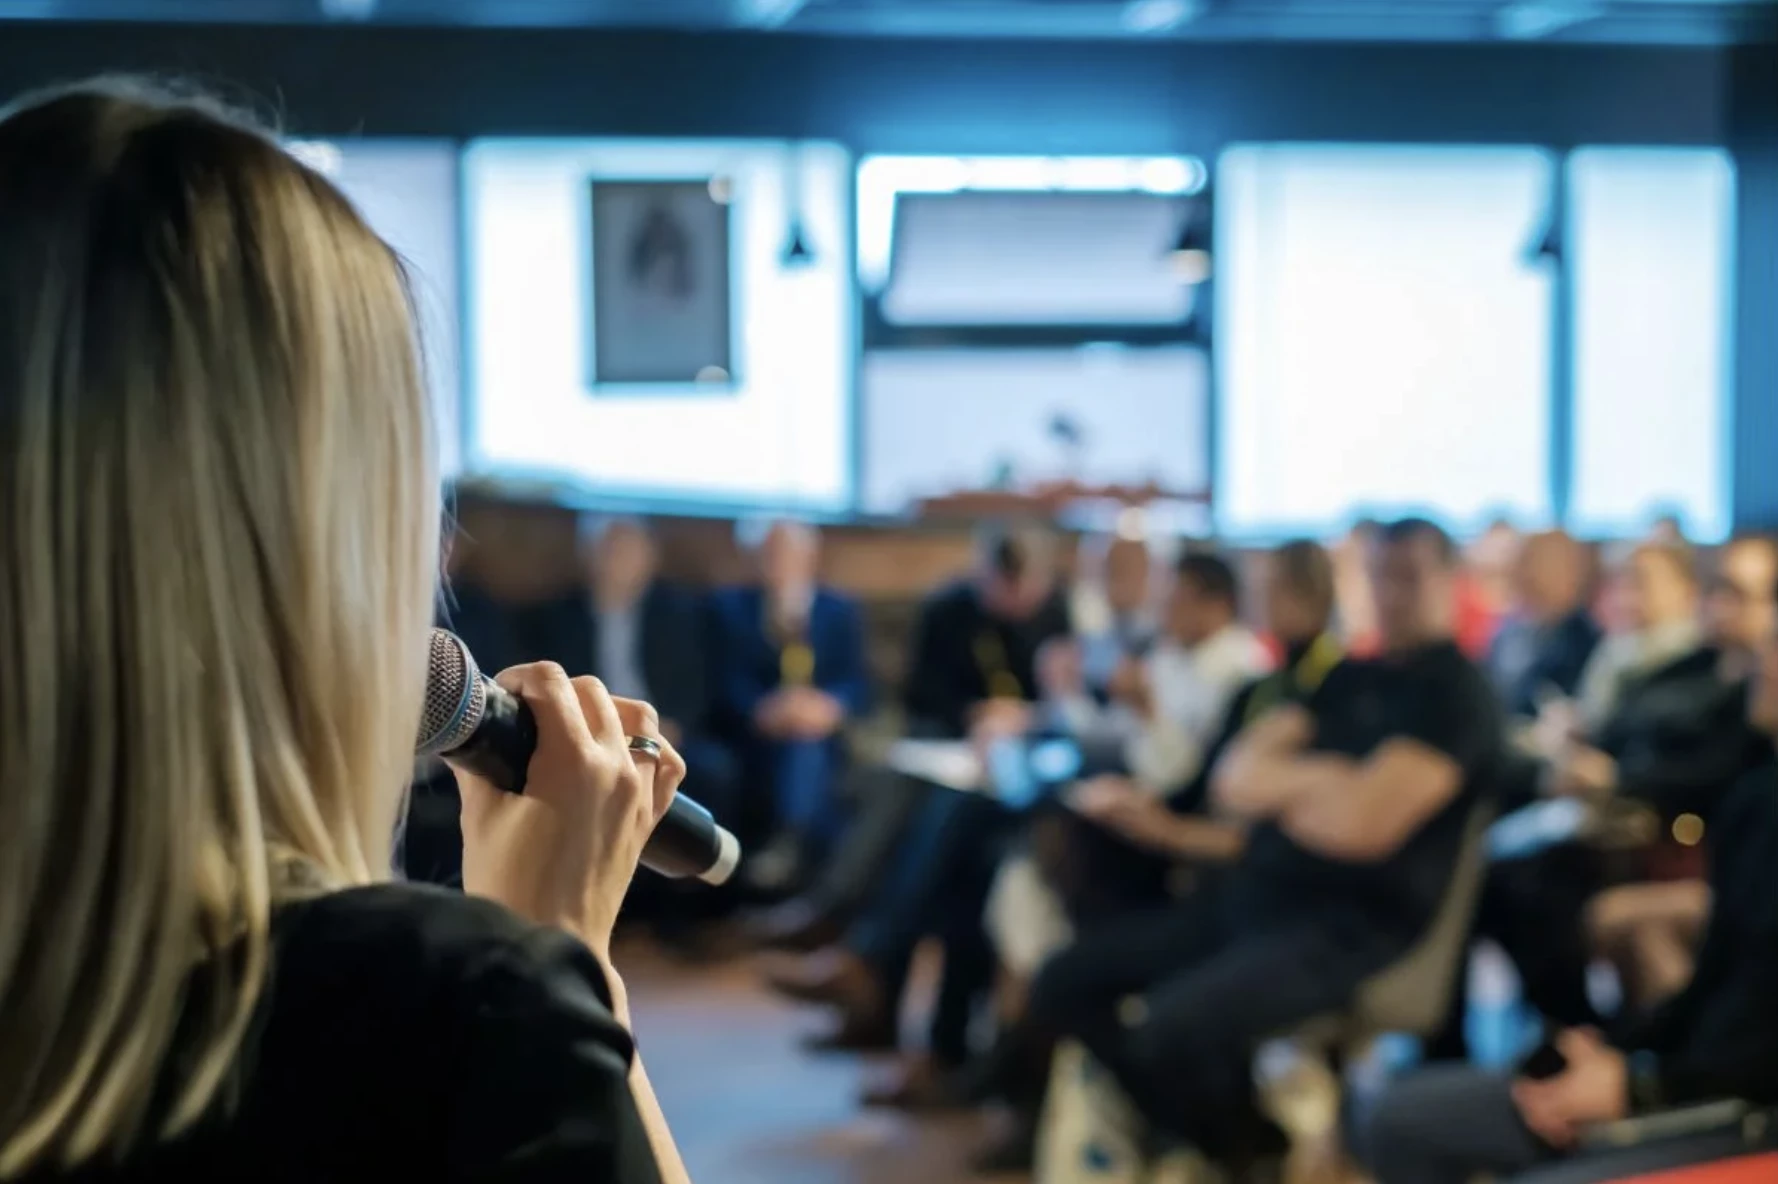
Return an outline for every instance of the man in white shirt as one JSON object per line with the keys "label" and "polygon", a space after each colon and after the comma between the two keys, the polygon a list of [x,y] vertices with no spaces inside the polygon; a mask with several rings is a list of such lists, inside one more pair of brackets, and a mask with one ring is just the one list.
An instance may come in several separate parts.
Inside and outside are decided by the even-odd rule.
{"label": "man in white shirt", "polygon": [[1084,739],[1114,738],[1129,776],[1145,791],[1158,794],[1174,790],[1191,779],[1234,694],[1271,665],[1264,646],[1239,620],[1239,586],[1231,565],[1218,554],[1188,551],[1177,563],[1164,608],[1161,638],[1144,658],[1127,658],[1109,680],[1109,704],[1100,705],[1087,693],[1078,658],[1072,658],[1065,642],[1045,658],[1043,675],[1046,690],[1064,727]]}

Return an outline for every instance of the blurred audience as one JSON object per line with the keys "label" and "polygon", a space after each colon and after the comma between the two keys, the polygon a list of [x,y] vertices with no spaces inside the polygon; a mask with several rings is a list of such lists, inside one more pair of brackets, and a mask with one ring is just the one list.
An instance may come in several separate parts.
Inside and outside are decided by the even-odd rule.
{"label": "blurred audience", "polygon": [[1588,562],[1582,545],[1561,531],[1546,531],[1526,538],[1512,565],[1509,606],[1490,648],[1488,667],[1510,716],[1533,719],[1549,699],[1572,699],[1577,693],[1587,664],[1602,634],[1589,609]]}
{"label": "blurred audience", "polygon": [[1178,903],[1097,926],[1044,965],[1031,991],[1030,1013],[1053,1031],[1076,1037],[1113,1073],[1149,1124],[1238,1169],[1282,1148],[1282,1135],[1262,1117],[1253,1097],[1252,1059],[1259,1041],[1347,1003],[1360,984],[1408,951],[1426,931],[1442,900],[1473,812],[1487,800],[1501,747],[1500,716],[1485,680],[1455,645],[1457,554],[1449,538],[1430,522],[1407,520],[1380,529],[1368,559],[1381,655],[1374,660],[1342,662],[1303,705],[1279,705],[1241,733],[1219,764],[1211,785],[1218,808],[1252,827],[1245,852],[1226,874]]}
{"label": "blurred audience", "polygon": [[1330,549],[1334,569],[1336,598],[1335,630],[1348,652],[1359,657],[1371,656],[1377,649],[1375,611],[1367,570],[1367,557],[1380,529],[1380,523],[1370,518],[1359,518]]}
{"label": "blurred audience", "polygon": [[1069,617],[1078,646],[1084,682],[1091,688],[1101,693],[1124,658],[1144,655],[1159,632],[1157,585],[1154,556],[1146,539],[1100,534],[1086,539],[1080,545],[1076,564],[1077,572],[1068,600]]}
{"label": "blurred audience", "polygon": [[[659,712],[663,736],[680,749],[707,731],[711,706],[709,678],[702,648],[699,602],[692,594],[659,578],[657,545],[649,528],[637,518],[588,518],[581,525],[579,554],[583,586],[535,610],[544,617],[550,642],[546,653],[572,676],[590,674],[601,679],[613,695],[651,702]],[[715,810],[719,804],[705,795],[699,799]]]}
{"label": "blurred audience", "polygon": [[1188,551],[1176,565],[1166,600],[1162,633],[1147,654],[1124,654],[1101,689],[1102,703],[1088,682],[1081,641],[1057,639],[1046,645],[1038,673],[1044,697],[1055,709],[1055,725],[1078,740],[1113,738],[1127,779],[1154,794],[1175,788],[1193,775],[1231,696],[1270,663],[1263,643],[1239,621],[1239,587],[1233,567],[1219,555]]}
{"label": "blurred audience", "polygon": [[756,844],[746,870],[750,882],[761,889],[780,890],[795,885],[837,837],[842,819],[836,786],[845,755],[843,727],[869,707],[870,691],[862,617],[855,602],[819,583],[820,537],[814,526],[782,520],[771,523],[749,544],[757,582],[717,591],[711,598],[709,644],[718,731],[738,755],[747,801],[743,836]]}
{"label": "blurred audience", "polygon": [[923,604],[915,630],[903,697],[910,735],[987,738],[1022,734],[1030,729],[1037,695],[1036,655],[1045,642],[1071,632],[1067,602],[1057,589],[1055,539],[1046,529],[1026,527],[986,532],[978,542],[977,567],[973,577],[938,591]]}
{"label": "blurred audience", "polygon": [[1328,633],[1333,597],[1333,572],[1326,550],[1312,541],[1287,543],[1266,558],[1263,603],[1264,627],[1285,649],[1279,669],[1244,683],[1228,702],[1192,771],[1157,794],[1129,777],[1111,774],[1091,777],[1064,794],[1034,823],[1029,854],[1010,859],[1000,868],[990,903],[989,923],[1003,973],[1002,1033],[967,1083],[976,1098],[998,1098],[1009,1104],[1011,1120],[977,1160],[984,1170],[1022,1169],[1032,1162],[1052,1046],[1049,1032],[1021,1014],[1029,979],[1041,963],[1083,931],[1127,913],[1161,904],[1237,858],[1246,840],[1243,826],[1209,816],[1209,771],[1245,725],[1283,703],[1303,703],[1340,659],[1340,648]]}
{"label": "blurred audience", "polygon": [[[1380,1184],[1465,1184],[1483,1173],[1515,1173],[1573,1152],[1587,1127],[1686,1103],[1729,1098],[1778,1103],[1778,890],[1778,775],[1769,759],[1742,776],[1723,808],[1725,820],[1711,878],[1715,901],[1694,975],[1681,994],[1608,1039],[1592,1028],[1565,1028],[1554,1038],[1554,1073],[1514,1076],[1459,1065],[1432,1067],[1396,1085],[1381,1103],[1370,1128],[1371,1156]],[[1768,734],[1778,722],[1778,649],[1767,647],[1749,721]],[[1588,1179],[1614,1178],[1674,1162],[1671,1143],[1651,1162],[1647,1149],[1605,1154],[1589,1165]],[[1693,1137],[1700,1157],[1740,1146],[1739,1132]]]}
{"label": "blurred audience", "polygon": [[[835,1007],[839,1023],[817,1042],[826,1048],[892,1048],[896,1020],[916,944],[945,924],[951,947],[931,1042],[940,1059],[953,1063],[965,1059],[971,1010],[993,972],[981,913],[1007,819],[991,799],[941,788],[913,777],[885,772],[861,792],[860,813],[811,892],[767,919],[762,935],[773,944],[797,946],[842,929],[844,942],[768,968],[768,981],[786,996]],[[916,624],[904,701],[911,736],[971,741],[981,746],[1025,735],[1038,718],[1036,663],[1040,648],[1069,631],[1066,603],[1058,588],[1054,539],[1046,530],[1019,528],[985,530],[977,541],[975,570],[967,580],[943,588],[925,601]]]}
{"label": "blurred audience", "polygon": [[1313,541],[1288,542],[1266,558],[1263,603],[1264,628],[1283,645],[1283,660],[1276,670],[1245,682],[1228,702],[1206,742],[1202,757],[1161,796],[1144,791],[1130,779],[1111,776],[1092,778],[1067,798],[1068,817],[1084,820],[1093,831],[1121,841],[1095,861],[1076,848],[1051,875],[1062,890],[1068,913],[1080,922],[1102,916],[1123,905],[1153,903],[1138,891],[1133,899],[1106,890],[1120,883],[1160,883],[1151,866],[1145,875],[1140,851],[1162,859],[1221,862],[1233,858],[1245,841],[1241,828],[1210,817],[1209,784],[1216,762],[1245,727],[1280,705],[1305,704],[1343,655],[1330,631],[1333,591],[1332,567],[1326,551]]}
{"label": "blurred audience", "polygon": [[[1440,1063],[1394,1086],[1368,1131],[1380,1184],[1438,1184],[1567,1158],[1587,1125],[1720,1094],[1778,1102],[1778,764],[1778,545],[1750,536],[1723,546],[1706,583],[1672,521],[1619,551],[1596,614],[1591,550],[1559,530],[1524,536],[1500,521],[1460,552],[1434,523],[1360,521],[1335,548],[1293,541],[1262,557],[1260,615],[1270,648],[1242,623],[1239,578],[1229,559],[1197,547],[1160,567],[1148,541],[1104,535],[1082,542],[1072,585],[1060,588],[1054,536],[1034,526],[983,531],[969,578],[935,591],[919,607],[902,694],[907,737],[978,759],[983,793],[847,760],[842,730],[870,705],[859,608],[819,584],[819,534],[786,521],[748,538],[758,580],[712,594],[707,611],[657,577],[654,539],[639,522],[593,522],[582,538],[585,589],[542,604],[506,605],[455,578],[448,617],[490,666],[545,655],[661,709],[664,732],[691,756],[690,791],[744,833],[755,889],[804,889],[757,920],[756,938],[799,953],[765,965],[777,991],[830,1009],[836,1024],[811,1042],[816,1048],[892,1050],[915,947],[934,941],[942,974],[923,1049],[903,1057],[864,1100],[901,1107],[1006,1102],[1013,1119],[977,1161],[984,1170],[1030,1166],[1056,1039],[1081,1040],[1162,1142],[1185,1142],[1237,1174],[1282,1148],[1253,1095],[1251,1061],[1259,1042],[1348,1004],[1362,983],[1408,953],[1432,925],[1477,812],[1504,803],[1528,816],[1566,798],[1580,811],[1524,848],[1493,845],[1472,934],[1498,942],[1520,970],[1525,1000],[1552,1025],[1555,1075],[1536,1081]],[[452,879],[448,780],[419,777],[404,845],[415,878]],[[1448,1030],[1426,1046],[1433,1063],[1463,1057],[1467,995],[1459,975]],[[1615,967],[1623,1002],[1608,1026],[1589,987],[1589,962]],[[1072,752],[1071,773],[1037,772],[1037,751]],[[998,1023],[986,1049],[971,1040],[986,1003]]]}
{"label": "blurred audience", "polygon": [[1456,639],[1464,654],[1483,662],[1490,651],[1496,631],[1509,606],[1512,571],[1523,541],[1519,530],[1505,519],[1496,519],[1464,549],[1457,588]]}
{"label": "blurred audience", "polygon": [[1705,642],[1699,614],[1699,587],[1694,558],[1687,545],[1648,541],[1635,547],[1607,576],[1616,601],[1620,631],[1609,634],[1597,648],[1584,671],[1575,706],[1578,714],[1565,726],[1586,733],[1598,732],[1614,712],[1625,684],[1699,650]]}
{"label": "blurred audience", "polygon": [[1723,798],[1746,770],[1769,756],[1769,738],[1748,724],[1744,706],[1760,649],[1778,621],[1778,548],[1766,538],[1741,538],[1723,547],[1704,605],[1706,646],[1689,666],[1696,677],[1687,682],[1672,681],[1670,696],[1684,704],[1663,715],[1619,723],[1639,754],[1619,758],[1612,768],[1613,788],[1652,807],[1661,835],[1648,871],[1654,881],[1613,886],[1590,903],[1587,927],[1590,948],[1608,958],[1618,970],[1627,998],[1636,1003],[1652,1003],[1677,992],[1689,978],[1709,904],[1709,891],[1692,857],[1714,848]]}

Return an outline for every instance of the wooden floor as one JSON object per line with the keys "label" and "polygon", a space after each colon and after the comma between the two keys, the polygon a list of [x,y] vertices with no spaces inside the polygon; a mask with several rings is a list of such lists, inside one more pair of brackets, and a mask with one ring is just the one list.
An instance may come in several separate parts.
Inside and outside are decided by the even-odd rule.
{"label": "wooden floor", "polygon": [[617,958],[631,997],[639,1045],[664,1108],[697,1184],[957,1184],[980,1179],[966,1169],[967,1154],[982,1136],[978,1120],[968,1117],[917,1119],[897,1114],[863,1111],[856,1102],[861,1088],[882,1066],[857,1057],[808,1054],[799,1048],[799,1037],[822,1024],[820,1014],[781,1003],[760,988],[752,966],[744,961],[694,968],[674,963],[645,948],[627,948]]}

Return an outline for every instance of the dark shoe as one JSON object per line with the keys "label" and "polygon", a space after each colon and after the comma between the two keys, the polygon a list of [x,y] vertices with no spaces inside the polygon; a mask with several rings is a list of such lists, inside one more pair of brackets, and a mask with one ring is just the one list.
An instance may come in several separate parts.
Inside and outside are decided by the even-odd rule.
{"label": "dark shoe", "polygon": [[795,952],[811,952],[838,941],[844,928],[838,919],[805,898],[799,896],[753,916],[746,923],[746,935],[757,947]]}
{"label": "dark shoe", "polygon": [[882,1010],[882,989],[870,967],[853,952],[839,947],[829,947],[801,956],[782,955],[768,957],[763,964],[765,983],[776,993],[796,1001],[835,1006],[848,1013],[869,1017]]}
{"label": "dark shoe", "polygon": [[927,1111],[958,1108],[964,1104],[953,1087],[950,1072],[927,1054],[919,1054],[895,1066],[879,1080],[865,1089],[861,1097],[862,1104],[868,1107],[893,1108],[914,1111]]}
{"label": "dark shoe", "polygon": [[809,1035],[802,1043],[805,1050],[816,1053],[846,1053],[877,1054],[896,1051],[898,1044],[898,1035],[892,1025],[885,1021],[868,1020],[847,1016],[829,1030]]}
{"label": "dark shoe", "polygon": [[741,869],[742,885],[751,891],[769,897],[783,898],[796,889],[803,879],[805,867],[802,845],[794,835],[780,833],[748,857]]}

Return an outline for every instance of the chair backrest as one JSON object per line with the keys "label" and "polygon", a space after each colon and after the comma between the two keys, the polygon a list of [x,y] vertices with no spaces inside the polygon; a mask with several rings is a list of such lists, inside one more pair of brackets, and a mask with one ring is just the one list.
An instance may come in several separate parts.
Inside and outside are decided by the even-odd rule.
{"label": "chair backrest", "polygon": [[1464,969],[1473,919],[1486,866],[1485,834],[1495,815],[1492,802],[1476,804],[1467,820],[1456,862],[1444,896],[1432,924],[1419,943],[1394,963],[1369,979],[1359,988],[1347,1026],[1362,1035],[1400,1032],[1422,1036],[1436,1032],[1446,1020],[1456,976]]}

